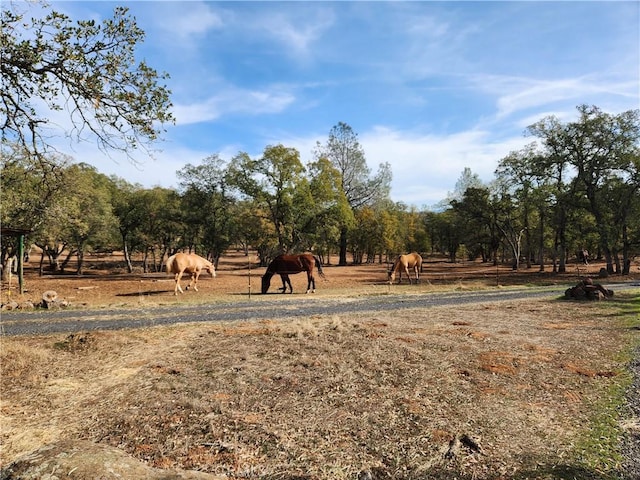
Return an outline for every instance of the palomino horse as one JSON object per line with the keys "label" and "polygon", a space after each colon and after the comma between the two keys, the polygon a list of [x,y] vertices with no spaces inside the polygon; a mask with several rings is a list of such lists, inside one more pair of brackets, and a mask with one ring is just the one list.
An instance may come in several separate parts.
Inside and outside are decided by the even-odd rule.
{"label": "palomino horse", "polygon": [[184,272],[191,275],[190,284],[186,287],[187,291],[191,286],[197,292],[197,284],[198,279],[202,271],[208,271],[215,279],[216,275],[215,267],[211,262],[200,256],[195,254],[177,253],[166,260],[166,272],[175,274],[175,282],[174,295],[178,295],[178,291],[184,293],[179,283]]}
{"label": "palomino horse", "polygon": [[416,283],[418,283],[419,277],[419,272],[421,271],[423,259],[418,253],[414,252],[413,253],[401,255],[397,258],[392,269],[388,273],[388,277],[390,285],[394,282],[396,273],[398,273],[399,278],[398,283],[401,283],[402,274],[403,270],[406,274],[410,284],[412,283],[411,278],[409,273],[409,269],[413,269],[415,273]]}
{"label": "palomino horse", "polygon": [[319,258],[311,254],[300,254],[296,255],[280,255],[273,259],[262,278],[262,294],[266,294],[270,286],[271,277],[275,274],[280,274],[282,281],[282,293],[285,293],[288,285],[291,293],[293,293],[293,288],[288,275],[303,272],[307,272],[308,285],[306,293],[315,292],[315,287],[314,268],[317,268],[320,275],[325,278]]}

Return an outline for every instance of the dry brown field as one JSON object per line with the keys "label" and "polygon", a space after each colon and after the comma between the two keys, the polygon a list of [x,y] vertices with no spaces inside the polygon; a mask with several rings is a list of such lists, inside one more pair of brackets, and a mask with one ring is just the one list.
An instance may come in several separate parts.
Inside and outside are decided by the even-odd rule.
{"label": "dry brown field", "polygon": [[[43,446],[69,441],[113,448],[145,464],[180,476],[194,470],[218,479],[340,480],[345,479],[624,479],[624,456],[618,444],[621,435],[640,431],[638,420],[623,403],[632,380],[628,367],[632,352],[640,343],[640,288],[597,302],[566,301],[557,296],[541,299],[413,309],[345,315],[318,315],[288,319],[188,324],[121,331],[101,331],[0,338],[0,459],[3,466]],[[38,277],[32,264],[27,267],[24,296],[3,284],[2,304],[8,299],[39,301],[44,291],[54,290],[74,308],[128,307],[149,310],[165,304],[227,302],[259,294],[261,268],[248,268],[247,258],[239,254],[222,257],[217,278],[201,278],[199,291],[174,297],[172,280],[163,274],[123,274],[115,259],[107,259],[80,277],[72,275]],[[587,272],[573,264],[567,274],[559,275],[469,263],[452,264],[427,260],[420,285],[387,285],[385,264],[324,268],[327,279],[318,281],[316,300],[345,301],[354,296],[427,293],[435,295],[456,290],[507,289],[517,285],[571,285],[586,274],[595,275],[602,265],[593,264]],[[52,466],[59,478],[118,478],[66,458],[65,468]],[[294,307],[307,286],[303,274],[292,276],[294,295],[279,295],[283,303]]]}

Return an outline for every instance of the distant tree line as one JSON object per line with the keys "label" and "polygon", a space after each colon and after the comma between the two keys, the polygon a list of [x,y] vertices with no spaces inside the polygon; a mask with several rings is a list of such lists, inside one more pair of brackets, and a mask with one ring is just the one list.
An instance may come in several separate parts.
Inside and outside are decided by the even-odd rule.
{"label": "distant tree line", "polygon": [[[215,261],[229,248],[257,251],[260,264],[265,266],[277,253],[311,251],[319,255],[325,263],[347,264],[347,257],[354,263],[391,261],[397,254],[416,250],[426,255],[445,255],[453,262],[463,259],[497,263],[511,262],[515,269],[524,267],[563,272],[576,251],[585,249],[605,260],[609,273],[628,273],[631,261],[640,251],[640,111],[634,110],[611,115],[594,106],[578,106],[579,119],[565,124],[554,117],[544,118],[526,130],[536,141],[500,160],[494,180],[485,185],[469,169],[465,169],[450,196],[433,209],[420,210],[390,199],[391,167],[385,162],[374,175],[367,167],[364,152],[350,126],[341,122],[332,128],[325,144],[318,143],[313,160],[304,166],[296,149],[280,145],[268,145],[257,159],[243,152],[226,161],[216,153],[177,172],[178,188],[147,188],[99,173],[95,168],[58,154],[37,157],[17,143],[3,142],[1,225],[31,229],[27,241],[43,249],[42,269],[63,270],[74,257],[77,273],[82,274],[86,253],[123,251],[129,272],[133,270],[132,255],[139,254],[144,272],[160,271],[165,257],[179,250],[196,252]],[[3,266],[17,252],[15,239],[3,236],[1,252]]]}

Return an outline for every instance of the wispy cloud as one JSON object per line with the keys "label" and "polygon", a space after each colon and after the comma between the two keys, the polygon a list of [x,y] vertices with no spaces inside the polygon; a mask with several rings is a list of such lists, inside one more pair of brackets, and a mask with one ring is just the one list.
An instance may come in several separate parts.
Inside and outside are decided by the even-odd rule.
{"label": "wispy cloud", "polygon": [[170,2],[154,2],[149,5],[149,12],[153,14],[157,26],[162,29],[183,40],[191,40],[193,36],[200,37],[212,30],[221,28],[224,24],[223,20],[219,13],[214,10],[211,5],[205,2],[193,1],[187,4]]}
{"label": "wispy cloud", "polygon": [[242,114],[253,116],[282,112],[295,101],[295,95],[290,91],[277,87],[269,87],[262,90],[250,90],[232,86],[218,89],[218,93],[201,101],[196,101],[192,103],[175,105],[173,110],[177,125],[187,125],[215,120],[223,116]]}
{"label": "wispy cloud", "polygon": [[253,26],[254,30],[265,33],[268,38],[274,39],[286,48],[284,49],[297,57],[303,57],[309,54],[311,48],[334,23],[335,17],[330,9],[318,8],[311,12],[307,11],[304,16],[295,15],[292,11],[278,11],[262,15],[254,21]]}
{"label": "wispy cloud", "polygon": [[[525,127],[549,115],[572,122],[578,104],[594,104],[611,113],[638,107],[640,76],[640,4],[633,2],[266,2],[127,2],[148,37],[135,51],[158,70],[169,72],[177,128],[170,127],[157,161],[137,170],[123,160],[117,170],[122,177],[148,185],[163,182],[186,163],[196,163],[216,151],[228,160],[240,150],[259,156],[266,145],[281,143],[299,150],[303,161],[309,161],[316,141],[325,142],[331,126],[343,120],[357,131],[371,169],[375,171],[380,162],[392,163],[392,199],[417,205],[434,204],[445,198],[466,166],[486,181],[492,179],[498,160],[532,141],[522,135]],[[115,2],[53,2],[80,18],[109,18]],[[79,161],[93,156],[78,146]],[[65,126],[65,118],[54,114],[51,122]],[[105,162],[106,156],[96,153],[95,162]]]}

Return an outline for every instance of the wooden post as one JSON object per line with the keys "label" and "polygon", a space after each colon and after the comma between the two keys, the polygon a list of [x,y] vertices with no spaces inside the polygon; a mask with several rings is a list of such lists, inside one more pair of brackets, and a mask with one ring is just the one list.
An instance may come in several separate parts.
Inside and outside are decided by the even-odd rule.
{"label": "wooden post", "polygon": [[20,295],[24,294],[24,270],[23,266],[24,260],[24,235],[20,233],[19,237],[18,252],[18,266],[19,288]]}

